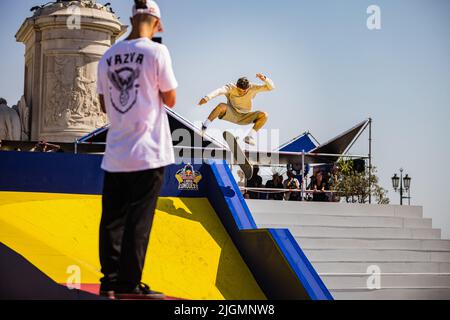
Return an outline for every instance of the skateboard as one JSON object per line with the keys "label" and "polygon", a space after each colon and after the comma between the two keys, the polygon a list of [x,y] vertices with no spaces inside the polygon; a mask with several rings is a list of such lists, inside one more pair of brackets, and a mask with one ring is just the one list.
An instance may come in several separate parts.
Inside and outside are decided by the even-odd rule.
{"label": "skateboard", "polygon": [[228,145],[233,156],[233,161],[234,159],[235,164],[239,165],[241,169],[244,173],[246,179],[248,180],[252,178],[253,172],[253,167],[243,151],[240,146],[238,140],[232,133],[226,131],[223,133],[223,137]]}

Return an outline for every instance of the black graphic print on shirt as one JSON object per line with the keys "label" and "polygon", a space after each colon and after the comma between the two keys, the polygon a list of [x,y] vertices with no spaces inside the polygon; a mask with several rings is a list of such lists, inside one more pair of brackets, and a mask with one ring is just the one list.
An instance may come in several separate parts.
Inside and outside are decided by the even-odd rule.
{"label": "black graphic print on shirt", "polygon": [[[136,104],[139,91],[139,85],[137,81],[140,75],[140,69],[138,65],[142,65],[144,56],[140,54],[133,53],[129,54],[116,55],[106,60],[109,66],[108,75],[109,80],[112,85],[110,88],[110,95],[111,103],[115,110],[122,114],[124,114],[131,110]],[[116,69],[112,70],[113,65]]]}

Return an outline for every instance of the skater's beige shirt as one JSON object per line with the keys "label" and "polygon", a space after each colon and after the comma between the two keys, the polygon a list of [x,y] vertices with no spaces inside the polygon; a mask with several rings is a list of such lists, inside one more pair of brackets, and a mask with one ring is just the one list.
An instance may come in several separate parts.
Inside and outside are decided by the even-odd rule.
{"label": "skater's beige shirt", "polygon": [[206,101],[209,101],[221,95],[226,95],[228,102],[228,104],[234,108],[237,112],[245,114],[251,112],[253,107],[253,103],[252,101],[256,95],[261,92],[274,90],[275,86],[272,80],[267,77],[264,85],[251,84],[249,89],[245,95],[240,95],[237,86],[234,84],[228,84],[223,87],[216,90],[207,95],[205,98]]}

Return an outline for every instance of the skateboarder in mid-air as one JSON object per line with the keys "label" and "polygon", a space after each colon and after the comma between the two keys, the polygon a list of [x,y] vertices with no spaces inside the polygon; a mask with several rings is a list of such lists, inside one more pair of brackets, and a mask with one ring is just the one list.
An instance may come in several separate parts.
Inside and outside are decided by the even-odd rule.
{"label": "skateboarder in mid-air", "polygon": [[250,145],[254,146],[256,133],[264,126],[268,119],[268,113],[261,111],[252,111],[253,107],[252,101],[256,94],[266,91],[272,91],[275,87],[273,81],[261,74],[257,74],[256,77],[263,81],[264,85],[251,84],[247,78],[240,78],[236,84],[228,84],[221,88],[217,89],[200,100],[199,105],[201,106],[205,104],[209,101],[221,95],[227,96],[227,103],[220,103],[212,112],[206,121],[202,124],[202,131],[205,132],[210,124],[217,118],[231,122],[240,125],[245,125],[254,124],[249,134],[244,138],[244,142]]}

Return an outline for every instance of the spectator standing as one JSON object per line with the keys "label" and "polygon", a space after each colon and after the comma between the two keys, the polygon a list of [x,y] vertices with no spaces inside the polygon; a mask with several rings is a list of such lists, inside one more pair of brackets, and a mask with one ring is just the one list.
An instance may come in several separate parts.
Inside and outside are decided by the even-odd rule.
{"label": "spectator standing", "polygon": [[324,179],[322,171],[318,171],[315,176],[314,176],[308,189],[314,191],[312,201],[319,202],[326,202],[327,200],[327,196],[325,191],[329,190],[329,188],[326,180]]}
{"label": "spectator standing", "polygon": [[292,171],[288,171],[287,174],[288,178],[284,181],[284,189],[295,190],[297,191],[293,192],[291,191],[285,193],[285,200],[290,201],[300,201],[301,197],[300,198],[300,193],[298,192],[300,189],[300,183],[298,179],[296,179],[294,174]]}
{"label": "spectator standing", "polygon": [[[259,167],[255,166],[253,170],[253,173],[252,178],[247,181],[247,188],[262,188],[263,186],[263,180],[261,176],[259,174]],[[259,194],[258,192],[250,191],[248,192],[247,192],[249,199],[260,199]]]}
{"label": "spectator standing", "polygon": [[[265,186],[267,189],[284,189],[283,181],[283,177],[279,174],[278,173],[274,173],[272,177],[272,180],[267,181],[267,182]],[[277,193],[269,192],[268,195],[268,200],[283,200],[283,192]]]}
{"label": "spectator standing", "polygon": [[165,174],[165,167],[175,162],[170,126],[164,105],[171,108],[175,106],[177,82],[173,70],[169,50],[163,45],[151,40],[156,33],[162,31],[160,7],[152,0],[135,0],[131,22],[133,27],[129,36],[124,40],[113,45],[104,55],[98,64],[97,90],[102,110],[107,113],[111,124],[108,133],[106,150],[101,167],[105,172],[103,190],[99,245],[101,270],[104,276],[101,280],[100,294],[104,296],[122,299],[163,299],[165,294],[154,291],[141,281],[155,210]]}

